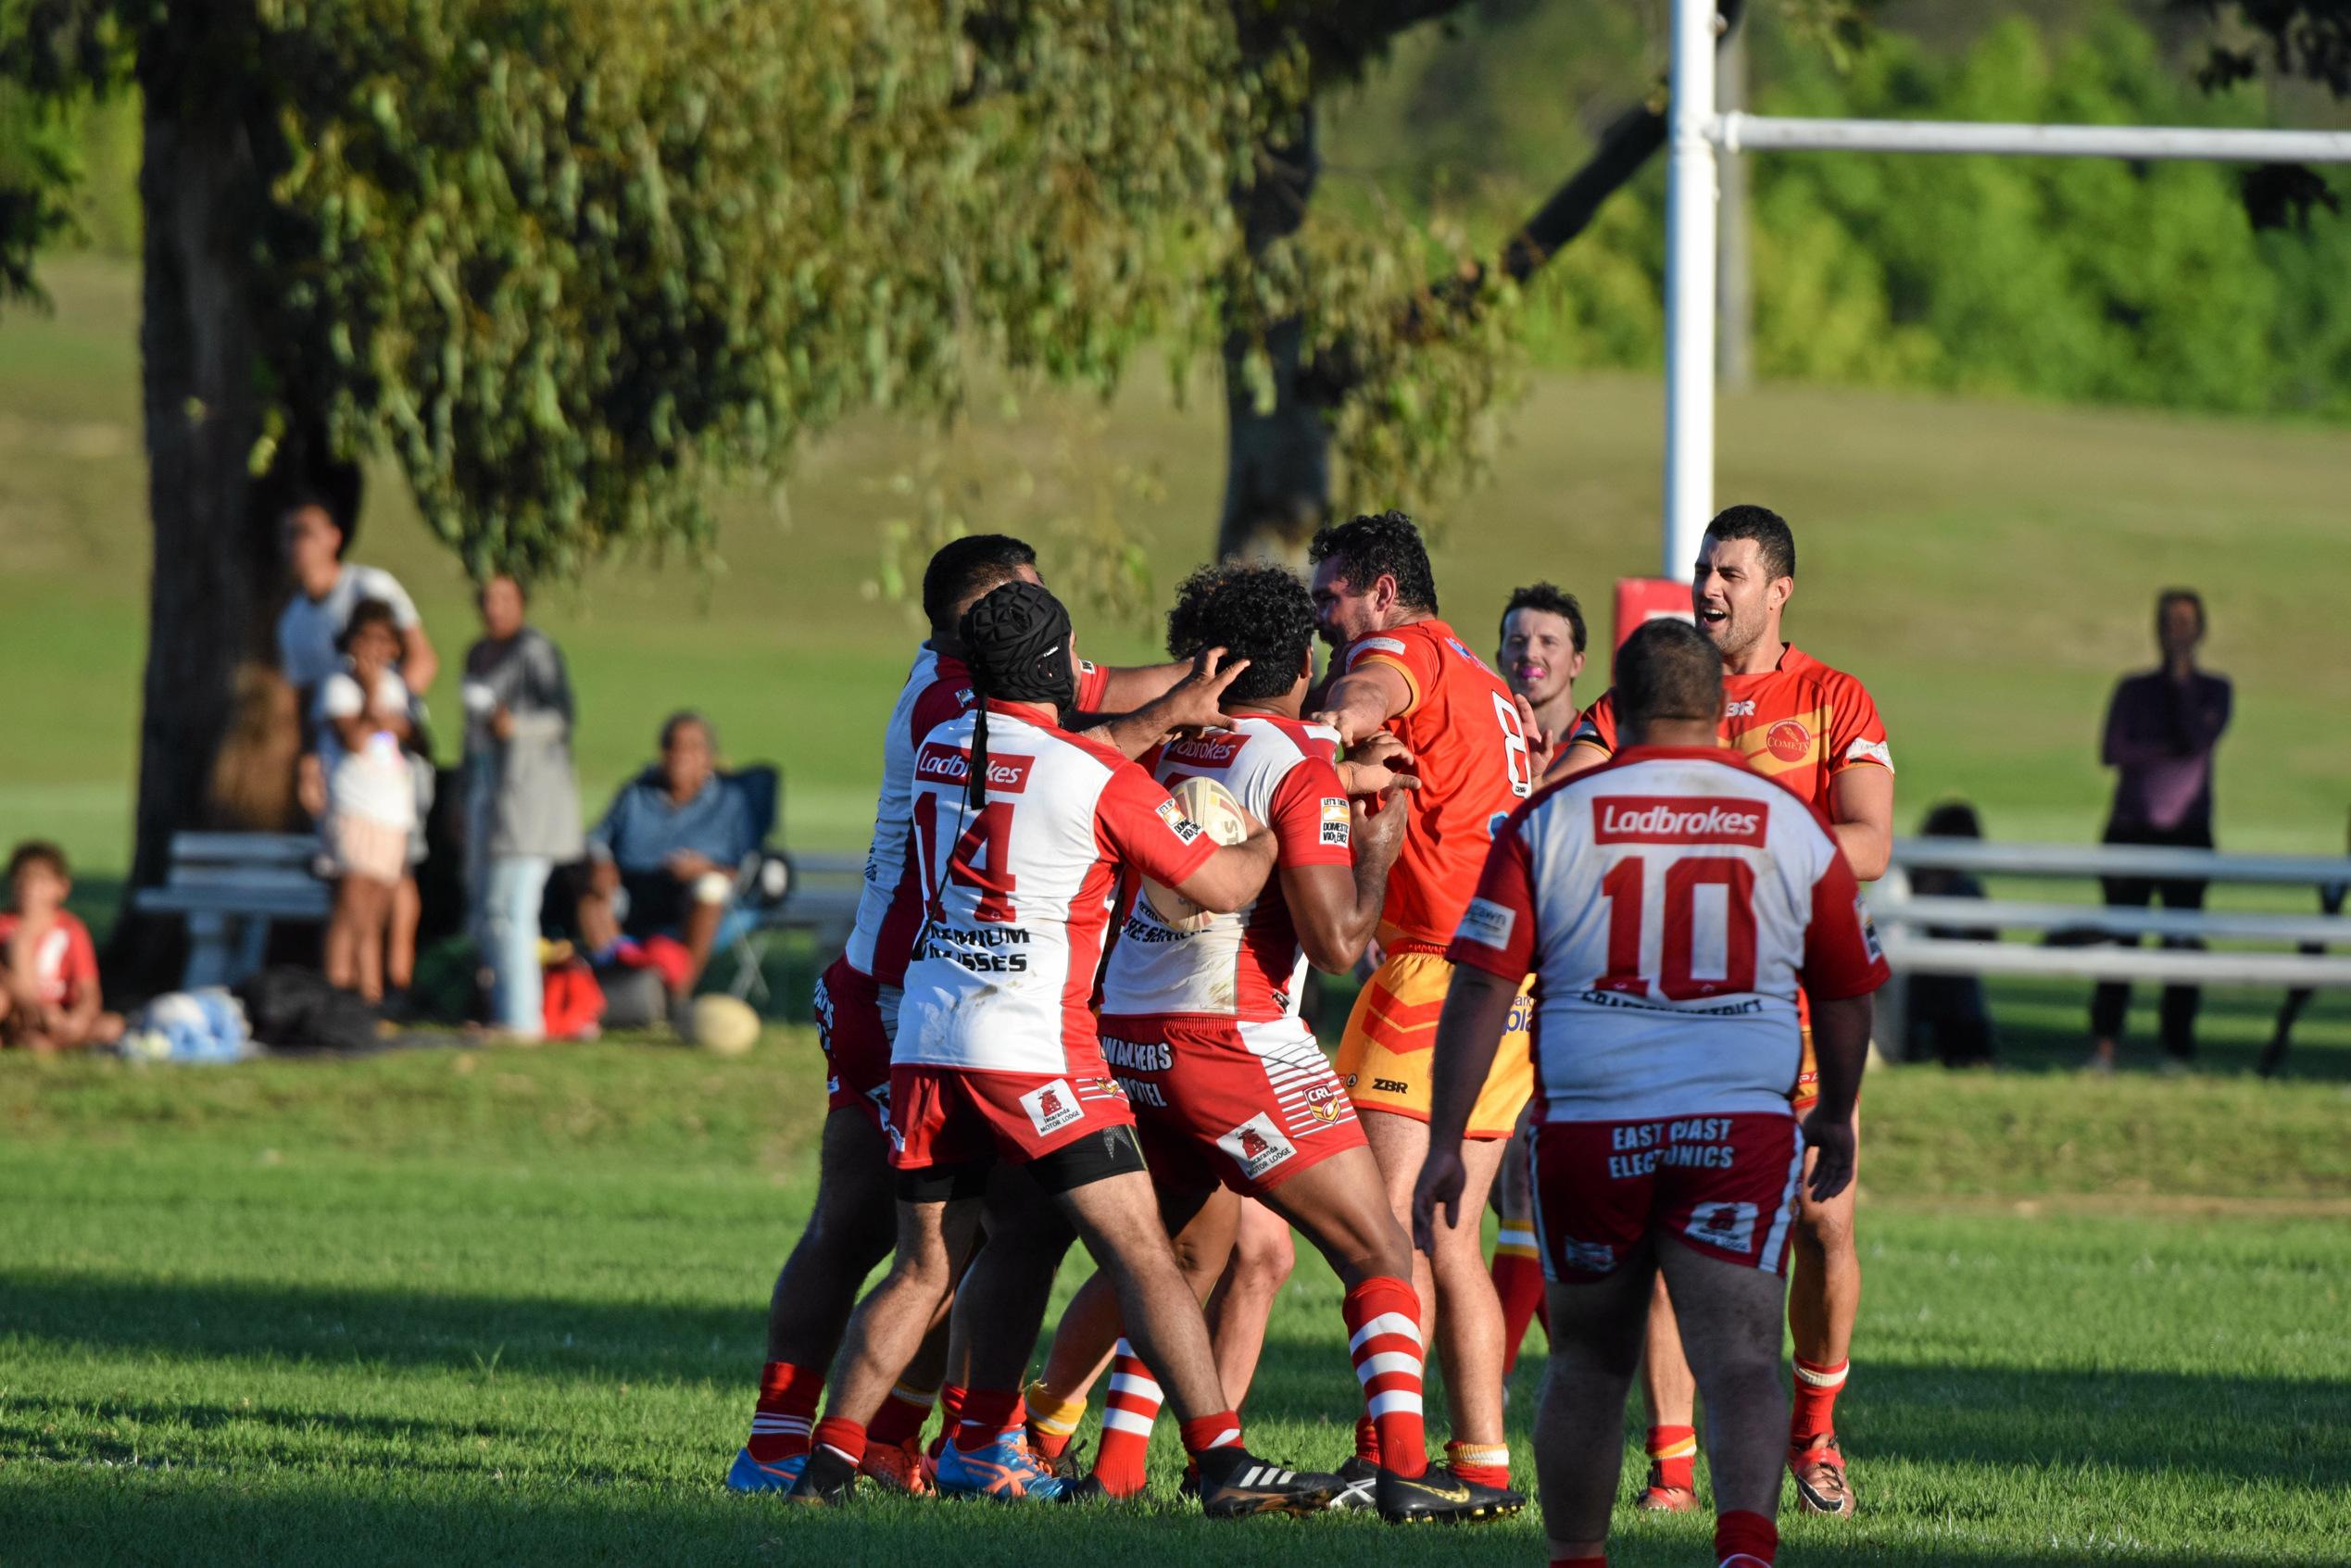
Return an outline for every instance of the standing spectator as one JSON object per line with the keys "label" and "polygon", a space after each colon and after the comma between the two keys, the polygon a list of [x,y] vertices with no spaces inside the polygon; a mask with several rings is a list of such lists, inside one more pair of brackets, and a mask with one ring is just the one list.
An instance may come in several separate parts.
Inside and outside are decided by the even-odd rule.
{"label": "standing spectator", "polygon": [[494,1023],[519,1038],[537,1038],[543,1028],[539,938],[542,900],[553,865],[578,858],[583,843],[577,789],[569,743],[574,710],[564,659],[551,639],[525,623],[526,595],[519,580],[500,573],[482,583],[478,602],[484,635],[469,648],[465,660],[468,882],[472,933],[491,978]]}
{"label": "standing spectator", "polygon": [[86,926],[64,906],[72,886],[66,857],[55,844],[34,840],[19,844],[9,859],[6,874],[11,895],[11,909],[0,914],[0,1044],[44,1053],[114,1043],[124,1027],[119,1016],[103,1011],[94,949]]}
{"label": "standing spectator", "polygon": [[[2232,714],[2232,685],[2226,678],[2198,670],[2194,657],[2207,628],[2203,601],[2193,590],[2170,589],[2159,595],[2155,620],[2160,666],[2119,681],[2107,710],[2100,759],[2118,771],[2113,802],[2103,841],[2109,844],[2212,847],[2213,753]],[[2157,896],[2168,909],[2201,909],[2206,885],[2199,880],[2118,877],[2103,881],[2106,904],[2144,908]],[[2099,985],[2092,1002],[2093,1070],[2111,1072],[2128,1006],[2130,985],[2122,981]],[[2159,1005],[2163,1045],[2175,1064],[2193,1059],[2199,991],[2192,985],[2167,985]],[[2200,940],[2166,937],[2164,947],[2202,947]]]}
{"label": "standing spectator", "polygon": [[[325,951],[327,979],[377,1004],[386,1000],[386,953],[397,942],[396,896],[408,869],[408,847],[418,820],[417,795],[408,750],[417,734],[409,715],[409,694],[394,667],[400,645],[394,608],[379,600],[363,600],[353,608],[343,639],[348,668],[329,674],[319,687],[317,722],[328,804],[323,838],[337,885]],[[413,924],[406,936],[412,952]]]}
{"label": "standing spectator", "polygon": [[[315,718],[319,687],[341,668],[341,643],[358,604],[372,599],[388,607],[396,641],[394,667],[412,698],[410,722],[422,717],[421,697],[438,673],[439,659],[408,593],[390,572],[344,559],[357,521],[323,490],[297,492],[282,513],[282,537],[295,590],[277,624],[280,671],[295,689],[298,709],[308,722]],[[422,905],[413,868],[425,859],[423,822],[436,784],[428,746],[410,751],[416,817],[389,917],[395,942],[387,956],[387,980],[396,990],[405,993],[413,972],[415,934]],[[307,734],[297,769],[297,798],[312,817],[323,817],[328,809],[319,736]]]}
{"label": "standing spectator", "polygon": [[687,997],[719,940],[739,868],[758,846],[763,825],[755,822],[747,798],[713,768],[717,744],[709,721],[688,709],[673,715],[660,730],[661,760],[619,790],[604,816],[587,836],[588,886],[578,906],[578,929],[593,960],[602,966],[621,950],[622,938],[662,938],[674,961],[657,961],[673,1004]]}

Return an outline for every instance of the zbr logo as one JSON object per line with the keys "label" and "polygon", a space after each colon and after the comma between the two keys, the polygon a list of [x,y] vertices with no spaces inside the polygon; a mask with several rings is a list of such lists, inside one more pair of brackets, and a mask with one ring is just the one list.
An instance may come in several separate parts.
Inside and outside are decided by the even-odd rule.
{"label": "zbr logo", "polygon": [[1684,1233],[1691,1238],[1726,1250],[1744,1253],[1752,1248],[1757,1209],[1752,1202],[1702,1204],[1694,1209]]}
{"label": "zbr logo", "polygon": [[[916,780],[961,788],[969,780],[971,761],[969,749],[926,741],[918,754],[915,772]],[[988,758],[987,786],[990,792],[1024,793],[1036,759],[1030,756],[991,753]]]}
{"label": "zbr logo", "polygon": [[1766,734],[1766,747],[1776,759],[1792,764],[1803,762],[1810,756],[1813,748],[1813,739],[1810,730],[1798,719],[1785,719],[1773,723]]}
{"label": "zbr logo", "polygon": [[1080,1119],[1084,1114],[1077,1102],[1077,1096],[1066,1080],[1055,1079],[1018,1098],[1019,1101],[1040,1136],[1047,1135]]}

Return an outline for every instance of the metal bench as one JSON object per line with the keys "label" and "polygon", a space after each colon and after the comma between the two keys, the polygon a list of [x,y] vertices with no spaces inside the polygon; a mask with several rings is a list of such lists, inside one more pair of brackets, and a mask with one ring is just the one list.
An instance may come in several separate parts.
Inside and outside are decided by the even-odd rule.
{"label": "metal bench", "polygon": [[321,922],[331,914],[332,890],[312,870],[320,843],[310,834],[189,832],[173,835],[167,883],[137,892],[133,904],[143,913],[183,917],[190,937],[182,986],[233,985],[259,969],[266,954],[271,927],[275,922]]}

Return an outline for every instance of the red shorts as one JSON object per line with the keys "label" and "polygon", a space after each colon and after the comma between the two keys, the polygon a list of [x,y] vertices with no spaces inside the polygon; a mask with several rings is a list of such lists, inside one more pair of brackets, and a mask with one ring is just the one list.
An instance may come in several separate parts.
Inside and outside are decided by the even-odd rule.
{"label": "red shorts", "polygon": [[1611,1274],[1647,1236],[1670,1236],[1702,1253],[1782,1273],[1803,1168],[1803,1146],[1796,1121],[1785,1114],[1754,1113],[1628,1121],[1546,1123],[1534,1127],[1530,1173],[1537,1236],[1547,1278],[1557,1283],[1590,1282]]}
{"label": "red shorts", "polygon": [[892,1071],[893,1166],[901,1171],[980,1164],[999,1160],[1027,1164],[1092,1134],[1135,1123],[1124,1094],[1095,1055],[1089,1072],[1043,1074],[900,1064]]}
{"label": "red shorts", "polygon": [[1200,1015],[1129,1016],[1101,1019],[1102,1052],[1133,1107],[1147,1162],[1156,1184],[1167,1191],[1198,1191],[1222,1185],[1246,1196],[1259,1196],[1334,1154],[1366,1145],[1352,1102],[1310,1030],[1294,1019],[1258,1022]]}
{"label": "red shorts", "polygon": [[866,1114],[886,1138],[891,1133],[891,1042],[885,1023],[881,988],[874,979],[855,969],[844,955],[831,965],[816,984],[813,1007],[822,1046],[828,1059],[827,1110],[853,1107]]}

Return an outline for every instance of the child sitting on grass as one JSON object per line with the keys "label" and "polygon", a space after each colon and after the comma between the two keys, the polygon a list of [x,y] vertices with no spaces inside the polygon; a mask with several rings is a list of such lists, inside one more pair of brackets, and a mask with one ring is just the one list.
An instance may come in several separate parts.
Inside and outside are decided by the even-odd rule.
{"label": "child sitting on grass", "polygon": [[71,885],[67,859],[57,845],[29,840],[17,846],[6,865],[12,908],[0,915],[0,1044],[44,1053],[112,1044],[122,1033],[122,1019],[103,1010],[94,949],[86,926],[64,907]]}
{"label": "child sitting on grass", "polygon": [[383,1000],[386,945],[394,937],[395,897],[406,872],[409,838],[418,820],[416,788],[407,752],[416,738],[408,688],[395,666],[402,646],[391,606],[371,598],[354,607],[341,640],[346,665],[321,683],[318,697],[319,747],[328,795],[323,844],[337,887],[324,950],[327,979],[375,1004]]}

